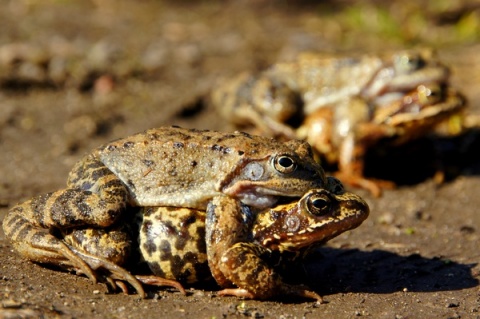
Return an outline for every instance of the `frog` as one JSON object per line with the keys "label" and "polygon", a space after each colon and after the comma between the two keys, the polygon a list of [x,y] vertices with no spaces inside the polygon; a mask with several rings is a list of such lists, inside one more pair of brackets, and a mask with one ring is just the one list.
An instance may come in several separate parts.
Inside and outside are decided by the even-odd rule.
{"label": "frog", "polygon": [[[177,289],[184,293],[183,286],[215,281],[222,289],[216,293],[220,296],[231,296],[264,300],[288,295],[321,301],[322,297],[304,286],[284,282],[281,273],[295,262],[300,262],[312,250],[344,232],[358,227],[369,216],[369,206],[360,196],[346,191],[337,179],[329,176],[328,181],[329,187],[309,190],[299,199],[287,202],[256,212],[250,207],[229,197],[218,197],[209,203],[206,210],[171,207],[142,207],[136,216],[136,229],[133,233],[138,234],[138,242],[134,245],[140,255],[141,260],[148,265],[153,275],[135,275],[142,283],[157,285],[158,279],[172,283],[177,282]],[[121,226],[111,230],[102,229],[94,232],[90,229],[77,229],[63,234],[63,239],[74,249],[97,256],[87,261],[93,264],[107,260],[122,266],[117,257],[125,254],[124,247],[130,245],[118,233],[124,236],[125,230]],[[225,214],[222,205],[240,205],[242,214]]]}
{"label": "frog", "polygon": [[297,138],[310,140],[320,158],[338,165],[337,176],[346,184],[366,188],[376,197],[381,195],[382,189],[395,187],[392,182],[369,179],[362,175],[366,150],[375,146],[380,139],[387,139],[396,145],[410,141],[431,131],[434,126],[463,111],[466,105],[463,96],[448,85],[449,69],[439,61],[432,49],[412,49],[378,54],[364,54],[347,56],[313,52],[302,52],[294,61],[278,63],[257,74],[243,73],[217,86],[207,99],[224,118],[239,126],[253,125],[258,133],[288,139]]}
{"label": "frog", "polygon": [[[429,134],[436,134],[436,127],[460,113],[465,102],[464,97],[454,90],[434,84],[430,85],[422,85],[405,94],[401,99],[394,100],[378,109],[376,113],[370,115],[363,100],[352,99],[347,103],[337,105],[335,112],[328,108],[320,109],[305,119],[296,132],[299,137],[304,137],[322,156],[324,163],[337,164],[339,171],[334,175],[347,184],[364,188],[368,190],[376,197],[380,197],[382,189],[395,187],[393,183],[389,181],[369,179],[363,176],[366,152],[371,148],[379,145],[381,141],[387,141],[388,146],[398,146],[419,137]],[[341,129],[346,126],[352,127],[351,131],[342,134]],[[338,113],[345,114],[338,117]]]}
{"label": "frog", "polygon": [[[299,197],[312,188],[324,187],[326,180],[324,170],[313,158],[311,147],[304,141],[295,140],[280,142],[270,138],[237,131],[229,132],[189,129],[174,126],[155,128],[108,143],[95,149],[74,165],[68,177],[66,188],[36,196],[11,208],[3,221],[4,234],[12,243],[13,248],[22,256],[39,263],[51,263],[85,275],[93,281],[104,280],[110,283],[119,278],[131,283],[140,295],[145,296],[140,283],[124,272],[115,272],[115,263],[91,266],[87,261],[91,256],[87,253],[81,253],[68,246],[57,234],[69,228],[108,228],[124,218],[129,207],[165,206],[204,209],[216,197],[228,197],[257,209],[271,207],[282,197]],[[112,277],[96,275],[99,269],[106,270]]]}
{"label": "frog", "polygon": [[[206,228],[207,255],[211,272],[216,281],[223,289],[218,294],[222,296],[230,295],[245,298],[264,300],[284,296],[291,296],[315,299],[322,303],[322,297],[315,292],[309,290],[303,285],[294,285],[285,283],[281,275],[284,265],[287,271],[282,274],[290,275],[289,266],[306,256],[318,246],[346,231],[357,227],[369,216],[369,207],[363,199],[354,193],[337,191],[333,191],[322,189],[311,189],[297,202],[278,206],[274,209],[268,209],[253,216],[253,224],[250,233],[243,220],[239,220],[238,216],[223,214],[216,210],[224,205],[235,205],[229,198],[216,198],[207,209]],[[237,236],[230,236],[220,230],[224,222]],[[252,218],[249,210],[245,210],[244,219]],[[212,242],[216,245],[208,245]]]}

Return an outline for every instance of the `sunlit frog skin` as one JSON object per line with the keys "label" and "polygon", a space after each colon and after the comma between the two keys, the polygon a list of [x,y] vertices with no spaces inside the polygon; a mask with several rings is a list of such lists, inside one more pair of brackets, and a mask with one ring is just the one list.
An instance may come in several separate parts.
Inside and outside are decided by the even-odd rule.
{"label": "sunlit frog skin", "polygon": [[[130,220],[110,228],[94,229],[89,228],[71,229],[61,232],[62,240],[78,254],[91,266],[100,265],[102,269],[110,272],[110,284],[113,289],[117,286],[128,291],[122,281],[131,282],[116,274],[123,272],[145,284],[174,287],[185,293],[183,286],[215,280],[223,289],[218,294],[258,299],[267,299],[285,295],[292,295],[320,300],[320,296],[304,287],[284,283],[280,273],[295,261],[299,262],[311,249],[348,230],[356,228],[368,217],[369,209],[365,201],[355,194],[345,192],[341,183],[334,178],[328,178],[327,189],[311,189],[299,200],[255,212],[249,207],[226,197],[218,198],[210,203],[206,211],[188,208],[164,207],[145,207],[136,213],[136,223]],[[123,264],[135,265],[139,260],[131,260],[131,256],[137,256],[148,265],[154,275],[132,275],[127,269],[121,268]],[[224,213],[225,205],[240,205],[241,215]],[[138,236],[137,243],[132,236]]]}
{"label": "sunlit frog skin", "polygon": [[[299,197],[312,188],[324,187],[326,179],[322,168],[314,161],[309,143],[294,140],[283,143],[273,139],[240,132],[227,133],[214,131],[186,129],[175,127],[161,127],[111,142],[96,149],[77,163],[71,172],[65,189],[35,197],[10,209],[3,222],[3,228],[6,236],[19,254],[35,262],[54,264],[83,273],[96,283],[98,278],[95,269],[99,267],[88,262],[89,255],[74,252],[57,234],[70,229],[89,228],[106,228],[127,217],[125,212],[131,207],[163,206],[192,208],[205,210],[209,202],[218,197],[226,197],[257,210],[273,206],[278,199],[285,197]],[[129,275],[125,280],[135,285],[140,294],[144,294],[140,284]],[[124,272],[115,274],[115,278],[128,275]],[[112,271],[113,265],[108,265],[108,270]],[[238,211],[227,214],[242,214]]]}
{"label": "sunlit frog skin", "polygon": [[322,157],[329,162],[338,164],[338,176],[344,183],[369,189],[376,196],[380,195],[382,187],[394,187],[392,183],[370,180],[363,177],[364,157],[367,150],[375,145],[381,139],[387,139],[394,144],[403,143],[428,133],[439,123],[463,110],[465,105],[463,97],[448,86],[449,69],[438,61],[431,50],[409,50],[377,55],[343,56],[313,53],[302,53],[292,62],[279,63],[256,75],[245,73],[223,83],[213,90],[210,100],[223,117],[238,125],[252,125],[263,134],[286,138],[299,138],[308,140]]}
{"label": "sunlit frog skin", "polygon": [[303,286],[285,284],[279,271],[305,255],[307,251],[348,230],[358,227],[368,217],[369,209],[365,201],[355,194],[344,191],[339,182],[332,191],[324,189],[311,189],[298,201],[280,205],[255,214],[246,206],[241,204],[242,216],[222,213],[223,206],[239,205],[227,197],[212,201],[206,212],[192,209],[183,209],[179,212],[168,208],[146,208],[142,215],[144,219],[140,228],[139,247],[143,257],[154,274],[168,279],[190,284],[207,280],[213,277],[220,287],[224,288],[218,294],[257,299],[268,299],[286,295],[292,295],[321,300],[320,296]]}

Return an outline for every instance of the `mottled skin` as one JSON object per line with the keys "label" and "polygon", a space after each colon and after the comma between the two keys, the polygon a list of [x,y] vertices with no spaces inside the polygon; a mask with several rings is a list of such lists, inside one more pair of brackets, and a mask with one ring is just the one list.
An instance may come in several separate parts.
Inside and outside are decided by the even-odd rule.
{"label": "mottled skin", "polygon": [[[275,207],[264,211],[254,218],[251,232],[235,215],[216,214],[217,208],[226,205],[235,205],[235,203],[227,198],[214,200],[207,211],[206,236],[209,266],[216,281],[224,290],[219,293],[223,295],[234,295],[248,298],[265,299],[283,295],[293,295],[321,300],[320,296],[313,292],[307,290],[302,286],[294,286],[284,283],[276,269],[294,262],[295,258],[303,256],[314,246],[322,244],[345,231],[358,227],[367,217],[369,212],[368,205],[357,195],[350,193],[335,194],[325,189],[313,189],[305,194],[298,202]],[[228,224],[229,229],[237,234],[236,240],[224,241],[225,233],[220,231],[224,223]],[[281,263],[277,258],[273,258],[275,252],[280,252]],[[238,288],[228,288],[234,286]]]}
{"label": "mottled skin", "polygon": [[[139,280],[147,284],[167,284],[184,291],[180,283],[189,284],[208,281],[214,278],[223,289],[218,294],[258,299],[266,299],[284,295],[292,295],[321,300],[320,296],[302,286],[297,286],[284,283],[280,272],[307,254],[309,250],[348,230],[358,227],[368,217],[369,211],[368,205],[359,196],[344,191],[343,186],[335,179],[329,178],[328,189],[311,189],[298,201],[280,205],[254,213],[249,207],[227,197],[217,197],[208,205],[207,212],[190,208],[152,207],[143,208],[138,214],[138,251],[155,276],[136,276]],[[132,248],[130,240],[124,241],[121,236],[128,238],[129,230],[121,225],[117,229],[93,231],[89,229],[79,229],[63,233],[63,239],[75,250],[94,255],[100,260],[106,259],[120,265],[128,258],[124,247]],[[225,214],[232,209],[224,209],[231,205],[238,205],[243,214]],[[124,255],[123,261],[117,262],[120,255]],[[109,247],[102,247],[99,243],[105,244]],[[144,280],[149,277],[152,281]]]}
{"label": "mottled skin", "polygon": [[138,243],[140,254],[151,270],[155,275],[172,280],[176,280],[184,284],[191,284],[208,281],[212,279],[208,265],[207,249],[205,239],[205,225],[206,211],[187,208],[157,207],[147,207],[141,212],[140,217]]}
{"label": "mottled skin", "polygon": [[[340,183],[330,179],[336,185],[327,189],[313,189],[306,193],[299,201],[281,205],[254,214],[249,207],[227,197],[218,197],[209,204],[207,212],[183,208],[178,216],[168,208],[146,208],[142,215],[144,219],[140,230],[139,247],[143,257],[155,275],[187,283],[209,280],[212,276],[223,289],[219,294],[258,299],[266,299],[284,295],[293,295],[321,300],[320,296],[302,286],[295,286],[284,283],[277,270],[291,264],[297,257],[302,256],[312,247],[322,244],[341,233],[359,226],[367,217],[369,213],[368,205],[358,196],[344,191]],[[226,207],[237,206],[244,214],[225,214]]]}
{"label": "mottled skin", "polygon": [[65,189],[35,197],[10,209],[3,223],[4,232],[19,253],[32,261],[55,264],[84,273],[95,282],[97,277],[94,269],[103,268],[111,273],[111,279],[124,279],[134,285],[140,295],[144,295],[141,285],[129,276],[126,280],[124,272],[118,273],[112,264],[93,263],[89,255],[77,253],[55,234],[70,228],[103,228],[113,225],[123,214],[127,207],[166,206],[206,209],[208,202],[217,197],[228,197],[255,208],[271,207],[281,197],[299,197],[312,187],[325,187],[325,177],[322,169],[313,159],[310,147],[307,143],[296,141],[282,143],[271,139],[239,132],[227,133],[183,129],[176,127],[165,127],[149,130],[99,147],[76,164],[70,174]]}
{"label": "mottled skin", "polygon": [[431,131],[432,127],[462,110],[464,105],[463,98],[448,87],[449,70],[434,57],[430,50],[412,50],[381,55],[365,55],[354,57],[341,57],[324,54],[306,53],[300,54],[295,61],[277,64],[256,76],[245,73],[219,86],[211,95],[212,103],[227,120],[240,125],[252,124],[264,134],[305,139],[329,162],[338,164],[338,177],[345,183],[366,188],[378,196],[382,187],[393,187],[392,183],[369,180],[363,177],[364,156],[367,149],[374,146],[380,139],[388,138],[392,143],[406,142]]}

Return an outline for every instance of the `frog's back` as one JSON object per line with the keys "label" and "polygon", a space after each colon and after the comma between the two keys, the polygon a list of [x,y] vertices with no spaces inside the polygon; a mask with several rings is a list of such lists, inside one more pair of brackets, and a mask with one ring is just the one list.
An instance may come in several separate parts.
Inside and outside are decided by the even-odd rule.
{"label": "frog's back", "polygon": [[141,206],[177,206],[197,208],[203,208],[208,200],[221,192],[221,185],[234,172],[241,161],[247,158],[262,156],[262,150],[273,150],[271,140],[238,132],[232,133],[223,133],[212,131],[191,130],[175,127],[163,127],[153,129],[112,142],[97,149],[97,156],[129,189],[132,196],[133,204]]}

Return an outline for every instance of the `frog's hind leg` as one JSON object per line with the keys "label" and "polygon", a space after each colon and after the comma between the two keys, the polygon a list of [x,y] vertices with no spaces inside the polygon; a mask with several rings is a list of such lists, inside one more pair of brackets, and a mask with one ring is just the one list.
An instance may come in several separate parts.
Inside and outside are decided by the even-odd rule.
{"label": "frog's hind leg", "polygon": [[63,232],[65,243],[93,269],[99,272],[99,276],[108,284],[109,288],[120,288],[124,293],[128,293],[127,283],[134,287],[138,294],[144,298],[145,294],[141,283],[149,285],[162,286],[167,286],[175,288],[185,295],[186,293],[183,287],[179,282],[155,276],[134,276],[127,270],[121,267],[130,258],[132,246],[131,234],[131,230],[128,225],[109,228],[95,228],[75,229]]}
{"label": "frog's hind leg", "polygon": [[3,222],[3,226],[6,237],[11,239],[14,248],[23,256],[34,262],[54,264],[67,269],[75,268],[81,271],[96,284],[97,279],[93,270],[62,241],[54,236],[46,229],[36,227],[23,216],[23,205],[14,207],[5,218]]}
{"label": "frog's hind leg", "polygon": [[125,210],[130,197],[128,189],[118,177],[93,154],[90,154],[76,164],[70,173],[67,183],[68,189],[72,189],[76,191],[81,198],[77,198],[75,202],[75,206],[77,213],[75,217],[85,218],[86,216],[91,217],[87,224],[99,227],[103,227],[111,225]]}
{"label": "frog's hind leg", "polygon": [[35,197],[28,201],[13,207],[4,219],[3,226],[6,237],[12,241],[14,247],[20,254],[29,259],[36,262],[53,264],[67,269],[78,269],[93,281],[97,281],[96,276],[92,268],[66,245],[59,234],[63,231],[69,229],[89,226],[101,228],[106,227],[114,223],[125,209],[129,197],[128,191],[123,183],[93,155],[89,155],[75,167],[70,177],[68,188]]}
{"label": "frog's hind leg", "polygon": [[[75,230],[63,237],[68,241],[57,238],[46,229],[34,226],[30,221],[25,218],[26,214],[24,210],[29,207],[29,202],[14,207],[5,218],[3,222],[4,231],[6,236],[11,239],[14,248],[23,256],[34,262],[45,263],[55,265],[68,270],[72,270],[85,275],[95,283],[99,277],[97,270],[102,269],[107,271],[110,275],[100,277],[107,283],[110,288],[121,287],[115,280],[122,280],[127,282],[132,285],[140,296],[144,298],[145,294],[140,282],[132,275],[127,271],[111,261],[82,251],[81,247],[77,248],[69,244],[76,244],[71,240],[72,234],[78,235],[74,238],[80,238],[79,233],[89,231],[87,230]],[[117,262],[126,258],[126,252],[116,252],[108,251],[107,255]],[[123,253],[125,256],[118,257]],[[59,234],[57,236],[61,237],[63,235]]]}
{"label": "frog's hind leg", "polygon": [[252,299],[267,299],[282,295],[286,295],[314,299],[322,303],[322,297],[315,292],[309,290],[305,287],[301,285],[292,285],[284,283],[281,278],[265,260],[271,252],[267,249],[254,243],[246,243],[244,242],[235,244],[222,255],[222,262],[220,268],[230,281],[234,283],[238,288],[227,288],[218,292],[218,295],[225,296],[230,295]]}
{"label": "frog's hind leg", "polygon": [[118,287],[125,293],[128,293],[128,289],[126,287],[123,282],[126,282],[133,286],[137,293],[141,298],[145,298],[145,293],[142,285],[139,280],[127,270],[111,261],[107,259],[84,252],[75,248],[71,249],[85,262],[86,262],[91,269],[98,270],[102,270],[108,273],[101,278],[107,283],[108,287],[114,290]]}

